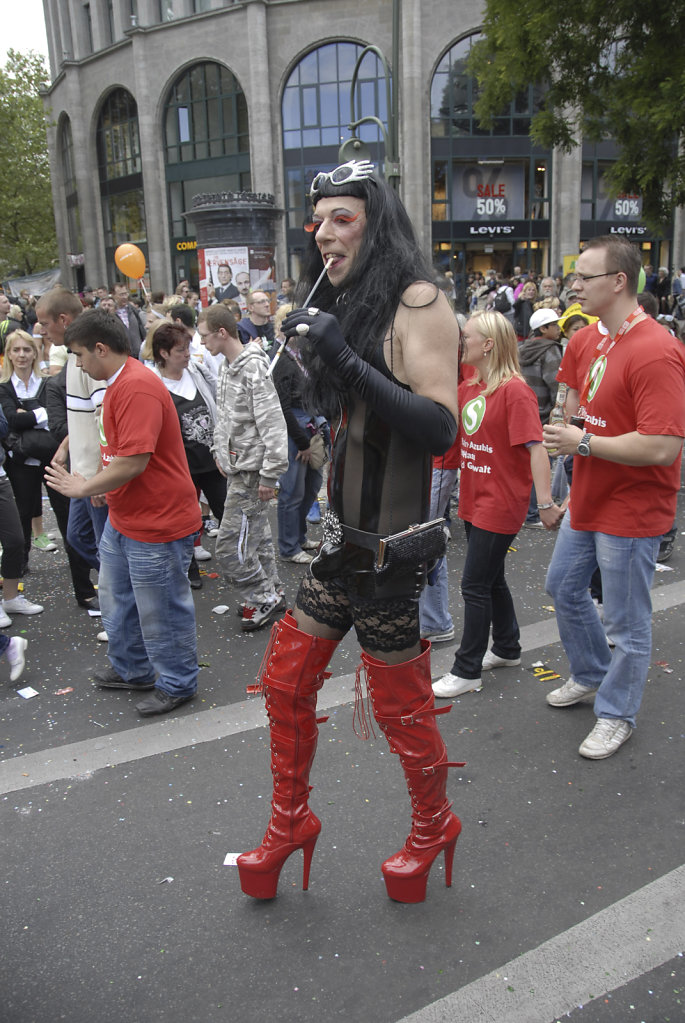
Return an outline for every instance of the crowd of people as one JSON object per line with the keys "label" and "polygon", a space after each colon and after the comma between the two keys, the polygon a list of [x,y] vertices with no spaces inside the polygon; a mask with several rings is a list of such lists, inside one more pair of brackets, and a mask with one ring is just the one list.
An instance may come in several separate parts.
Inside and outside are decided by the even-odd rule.
{"label": "crowd of people", "polygon": [[[79,297],[59,286],[38,299],[32,331],[16,319],[5,332],[0,397],[0,496],[4,629],[15,615],[44,611],[19,590],[32,547],[42,535],[41,488],[44,483],[66,548],[77,602],[101,611],[110,665],[93,676],[96,685],[140,692],[139,714],[166,714],[195,696],[198,686],[195,610],[191,589],[202,585],[196,562],[211,556],[201,545],[203,530],[216,536],[215,558],[237,597],[242,631],[274,626],[255,690],[264,694],[271,733],[273,791],[270,821],[261,844],[238,858],[241,887],[251,897],[272,898],[285,859],[302,848],[305,889],[321,822],[309,807],[309,776],[317,745],[316,698],[335,647],[353,626],[362,650],[355,718],[364,737],[372,714],[399,759],[411,798],[412,824],[406,843],[382,867],[389,897],[404,902],[422,901],[432,863],[443,852],[448,886],[460,823],[447,796],[448,755],[436,721],[449,707],[435,703],[480,690],[483,672],[521,664],[520,632],[504,566],[511,543],[522,526],[559,532],[547,578],[572,676],[546,697],[555,709],[592,701],[596,722],[578,752],[593,761],[611,756],[632,736],[652,650],[650,587],[657,558],[672,549],[685,417],[685,353],[673,304],[667,313],[649,273],[642,293],[640,252],[623,238],[603,237],[587,242],[573,274],[562,281],[523,273],[471,275],[460,311],[456,286],[427,267],[406,214],[394,191],[362,160],[314,176],[301,280],[284,280],[277,312],[268,292],[239,290],[225,273],[206,308],[184,280],[172,296],[152,293],[149,305],[139,309],[123,284]],[[450,673],[431,679],[430,644],[453,641],[455,600],[447,585],[445,516],[463,520],[467,547],[461,582],[464,624]],[[306,537],[308,524],[327,466],[328,492],[321,542]],[[279,558],[305,568],[293,607],[287,611]],[[0,635],[14,681],[25,668],[26,641]],[[267,511],[277,496],[277,541]],[[552,482],[562,472],[565,495]]]}
{"label": "crowd of people", "polygon": [[[542,309],[552,309],[560,316],[577,304],[574,272],[552,276],[515,266],[510,276],[492,269],[460,275],[449,271],[440,275],[439,282],[456,312],[466,315],[491,309],[502,312],[513,325],[519,342],[529,337],[530,316]],[[649,313],[678,338],[685,341],[685,266],[671,274],[667,267],[659,267],[656,273],[649,263],[643,267],[644,277],[640,291],[651,296]]]}

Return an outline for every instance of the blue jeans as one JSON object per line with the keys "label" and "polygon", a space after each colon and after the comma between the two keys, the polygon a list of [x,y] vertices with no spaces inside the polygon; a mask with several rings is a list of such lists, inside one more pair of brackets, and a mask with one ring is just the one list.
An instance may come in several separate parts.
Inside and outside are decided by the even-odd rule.
{"label": "blue jeans", "polygon": [[500,534],[481,529],[465,521],[468,545],[461,586],[464,603],[464,626],[460,645],[456,652],[452,673],[464,679],[480,679],[483,657],[487,650],[491,624],[492,626],[492,650],[498,656],[509,659],[520,658],[520,633],[512,599],[504,573],[505,557],[516,534]]}
{"label": "blue jeans", "polygon": [[198,665],[196,643],[195,610],[187,574],[196,534],[165,543],[145,543],[131,539],[120,533],[107,521],[100,541],[100,560],[99,593],[103,624],[109,639],[108,655],[113,668],[127,681],[134,679],[153,679],[158,672],[157,687],[173,697],[191,695],[197,691]]}
{"label": "blue jeans", "polygon": [[[319,491],[322,481],[322,471],[313,469],[307,463],[297,460],[298,449],[293,439],[289,437],[288,442],[289,465],[287,471],[280,477],[277,510],[278,536],[279,554],[285,558],[298,554],[305,539],[307,526],[306,517]],[[304,412],[293,410],[301,426],[310,421],[311,416]]]}
{"label": "blue jeans", "polygon": [[[449,607],[448,578],[446,557],[441,557],[431,575],[432,582],[423,589],[419,602],[420,624],[422,633],[443,633],[453,629],[453,622]],[[432,473],[430,509],[429,517],[431,520],[444,515],[457,475],[457,469],[442,470],[434,468]]]}
{"label": "blue jeans", "polygon": [[67,530],[67,540],[76,551],[93,568],[99,571],[100,563],[98,549],[100,540],[108,515],[108,506],[94,507],[91,502],[90,498],[78,499],[72,498],[70,502]]}
{"label": "blue jeans", "polygon": [[[626,720],[634,728],[647,677],[651,653],[651,586],[661,537],[631,538],[596,532],[574,530],[566,516],[562,522],[547,576],[545,587],[554,600],[560,636],[569,661],[572,677],[581,685],[598,689],[594,706],[596,717]],[[589,591],[590,579],[598,566],[601,573],[604,615],[602,623]],[[612,654],[606,639],[608,633],[616,646]]]}

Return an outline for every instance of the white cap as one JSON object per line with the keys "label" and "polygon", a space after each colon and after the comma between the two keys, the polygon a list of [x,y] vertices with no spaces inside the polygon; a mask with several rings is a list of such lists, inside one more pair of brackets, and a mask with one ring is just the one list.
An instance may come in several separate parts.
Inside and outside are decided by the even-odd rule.
{"label": "white cap", "polygon": [[549,308],[540,308],[531,315],[529,323],[529,329],[533,331],[558,321],[559,317],[553,309]]}

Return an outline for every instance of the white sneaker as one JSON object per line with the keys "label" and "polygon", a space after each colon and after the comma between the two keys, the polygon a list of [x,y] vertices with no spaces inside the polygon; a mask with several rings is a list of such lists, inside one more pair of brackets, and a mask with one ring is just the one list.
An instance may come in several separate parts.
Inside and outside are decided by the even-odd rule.
{"label": "white sneaker", "polygon": [[6,628],[12,624],[12,620],[0,607],[0,628]]}
{"label": "white sneaker", "polygon": [[633,729],[626,721],[619,719],[600,718],[596,722],[595,726],[580,746],[578,751],[581,756],[592,759],[604,759],[614,754],[624,742],[628,740],[632,734]]}
{"label": "white sneaker", "polygon": [[205,561],[210,560],[212,556],[211,553],[201,546],[197,546],[192,549],[195,561]]}
{"label": "white sneaker", "polygon": [[44,607],[38,604],[34,604],[29,601],[20,593],[18,596],[12,599],[2,601],[2,607],[5,613],[14,614],[34,615],[43,612]]}
{"label": "white sneaker", "polygon": [[103,631],[99,632],[96,637],[98,642],[108,642],[108,636],[107,632],[103,630]]}
{"label": "white sneaker", "polygon": [[454,639],[455,633],[454,627],[442,632],[421,631],[421,638],[428,640],[432,643],[448,642]]}
{"label": "white sneaker", "polygon": [[25,653],[28,643],[26,639],[22,637],[12,637],[6,652],[8,661],[11,669],[10,674],[10,680],[13,682],[19,679],[25,667]]}
{"label": "white sneaker", "polygon": [[491,650],[488,650],[483,659],[482,666],[482,670],[490,670],[502,667],[509,667],[521,665],[521,658],[509,659],[500,657]]}
{"label": "white sneaker", "polygon": [[37,536],[34,536],[32,540],[32,546],[40,550],[48,552],[52,552],[58,549],[56,544],[49,538],[47,534],[44,533]]}
{"label": "white sneaker", "polygon": [[437,681],[432,683],[432,688],[435,696],[439,698],[453,698],[471,691],[476,691],[482,688],[482,681],[480,678],[476,679],[465,679],[450,673],[447,673]]}
{"label": "white sneaker", "polygon": [[561,687],[549,692],[546,696],[546,701],[550,706],[559,707],[563,707],[573,705],[577,703],[594,700],[596,693],[596,689],[584,686],[576,682],[573,678],[569,678]]}
{"label": "white sneaker", "polygon": [[282,560],[297,564],[309,564],[314,558],[304,550],[300,550],[294,555],[286,557],[282,557]]}
{"label": "white sneaker", "polygon": [[246,604],[243,605],[241,620],[241,629],[245,632],[255,631],[265,624],[280,608],[281,598],[275,593],[271,598],[261,605],[257,606],[253,606]]}

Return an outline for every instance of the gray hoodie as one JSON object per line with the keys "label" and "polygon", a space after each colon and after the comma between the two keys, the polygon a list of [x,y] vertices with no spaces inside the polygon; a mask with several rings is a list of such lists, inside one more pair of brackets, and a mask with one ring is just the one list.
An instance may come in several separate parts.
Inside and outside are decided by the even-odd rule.
{"label": "gray hoodie", "polygon": [[270,361],[257,342],[249,342],[235,360],[223,362],[217,386],[217,414],[212,451],[223,471],[228,475],[244,471],[259,472],[261,485],[274,488],[280,476],[288,469],[288,438],[286,425],[278,396],[272,379],[266,376]]}

